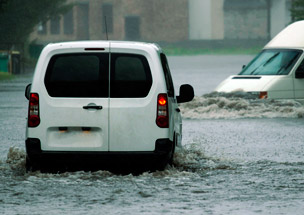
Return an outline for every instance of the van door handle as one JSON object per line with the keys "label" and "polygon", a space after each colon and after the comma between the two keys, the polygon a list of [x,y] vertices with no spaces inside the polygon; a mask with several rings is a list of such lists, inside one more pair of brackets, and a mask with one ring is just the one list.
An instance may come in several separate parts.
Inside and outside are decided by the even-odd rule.
{"label": "van door handle", "polygon": [[100,110],[104,107],[100,106],[97,106],[90,105],[86,106],[83,106],[83,109],[93,109]]}

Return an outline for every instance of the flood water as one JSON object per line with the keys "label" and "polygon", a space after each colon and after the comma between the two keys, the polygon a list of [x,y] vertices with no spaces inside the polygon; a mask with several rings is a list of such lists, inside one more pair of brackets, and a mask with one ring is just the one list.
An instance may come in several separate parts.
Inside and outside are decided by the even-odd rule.
{"label": "flood water", "polygon": [[31,80],[31,76],[23,76],[12,81],[0,83],[0,214],[169,214],[234,214],[280,214],[301,215],[304,210],[304,106],[294,101],[258,101],[238,95],[209,94],[228,75],[238,73],[243,64],[247,63],[253,56],[196,56],[194,57],[168,57],[176,86],[186,82],[194,86],[196,93],[195,101],[181,106],[183,117],[183,148],[176,153],[173,167],[168,167],[163,171],[147,172],[137,176],[129,175],[115,175],[106,171],[51,174],[37,172],[25,173],[24,135],[27,110],[27,101],[24,97],[24,88]]}

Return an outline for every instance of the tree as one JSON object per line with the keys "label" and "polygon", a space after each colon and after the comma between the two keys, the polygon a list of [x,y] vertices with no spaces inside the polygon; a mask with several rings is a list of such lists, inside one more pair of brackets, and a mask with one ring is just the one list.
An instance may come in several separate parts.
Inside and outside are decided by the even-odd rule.
{"label": "tree", "polygon": [[66,4],[66,0],[4,0],[0,0],[0,49],[1,45],[7,47],[14,44],[21,44],[25,42],[36,25],[41,22],[44,22],[53,17],[66,12],[71,6]]}
{"label": "tree", "polygon": [[292,19],[293,21],[304,20],[304,0],[293,0],[292,2],[291,9],[291,13]]}
{"label": "tree", "polygon": [[2,12],[2,10],[5,5],[8,1],[9,0],[0,0],[0,12]]}

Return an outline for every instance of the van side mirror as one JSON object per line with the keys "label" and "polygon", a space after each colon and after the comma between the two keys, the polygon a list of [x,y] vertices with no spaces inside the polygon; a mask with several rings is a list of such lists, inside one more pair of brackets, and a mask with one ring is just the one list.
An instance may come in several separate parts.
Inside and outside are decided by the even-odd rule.
{"label": "van side mirror", "polygon": [[31,86],[33,84],[29,84],[26,86],[25,92],[25,96],[29,101],[30,96]]}
{"label": "van side mirror", "polygon": [[300,70],[297,70],[295,74],[295,78],[300,79],[304,79],[304,71]]}
{"label": "van side mirror", "polygon": [[243,65],[242,68],[243,69],[247,66],[245,65]]}
{"label": "van side mirror", "polygon": [[299,79],[303,79],[304,77],[304,61],[302,61],[300,65],[298,67],[295,73],[295,78]]}
{"label": "van side mirror", "polygon": [[177,103],[183,103],[191,101],[194,97],[194,91],[192,86],[188,84],[185,84],[180,86],[179,96],[176,97],[177,101]]}

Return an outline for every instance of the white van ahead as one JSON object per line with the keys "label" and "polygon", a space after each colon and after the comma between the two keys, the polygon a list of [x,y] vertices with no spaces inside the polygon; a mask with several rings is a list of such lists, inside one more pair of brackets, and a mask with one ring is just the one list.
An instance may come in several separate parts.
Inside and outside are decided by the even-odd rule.
{"label": "white van ahead", "polygon": [[29,100],[28,124],[26,130],[26,151],[27,155],[26,164],[28,170],[40,169],[44,166],[56,164],[77,163],[77,165],[87,163],[101,167],[110,166],[118,161],[118,166],[130,161],[135,161],[135,165],[147,160],[156,166],[162,168],[172,160],[175,147],[181,146],[182,128],[182,122],[178,103],[190,101],[194,95],[193,88],[189,85],[182,85],[180,89],[180,95],[176,96],[166,56],[158,46],[154,44],[131,42],[105,41],[85,41],[81,42],[67,42],[47,45],[43,50],[37,63],[32,83],[26,89],[26,96]]}
{"label": "white van ahead", "polygon": [[304,21],[299,21],[288,26],[282,31],[265,46],[261,53],[256,56],[238,75],[234,75],[229,77],[216,87],[215,91],[220,92],[229,92],[242,91],[254,94],[255,95],[260,98],[283,99],[291,99],[304,100],[304,56],[303,52],[304,48]]}

